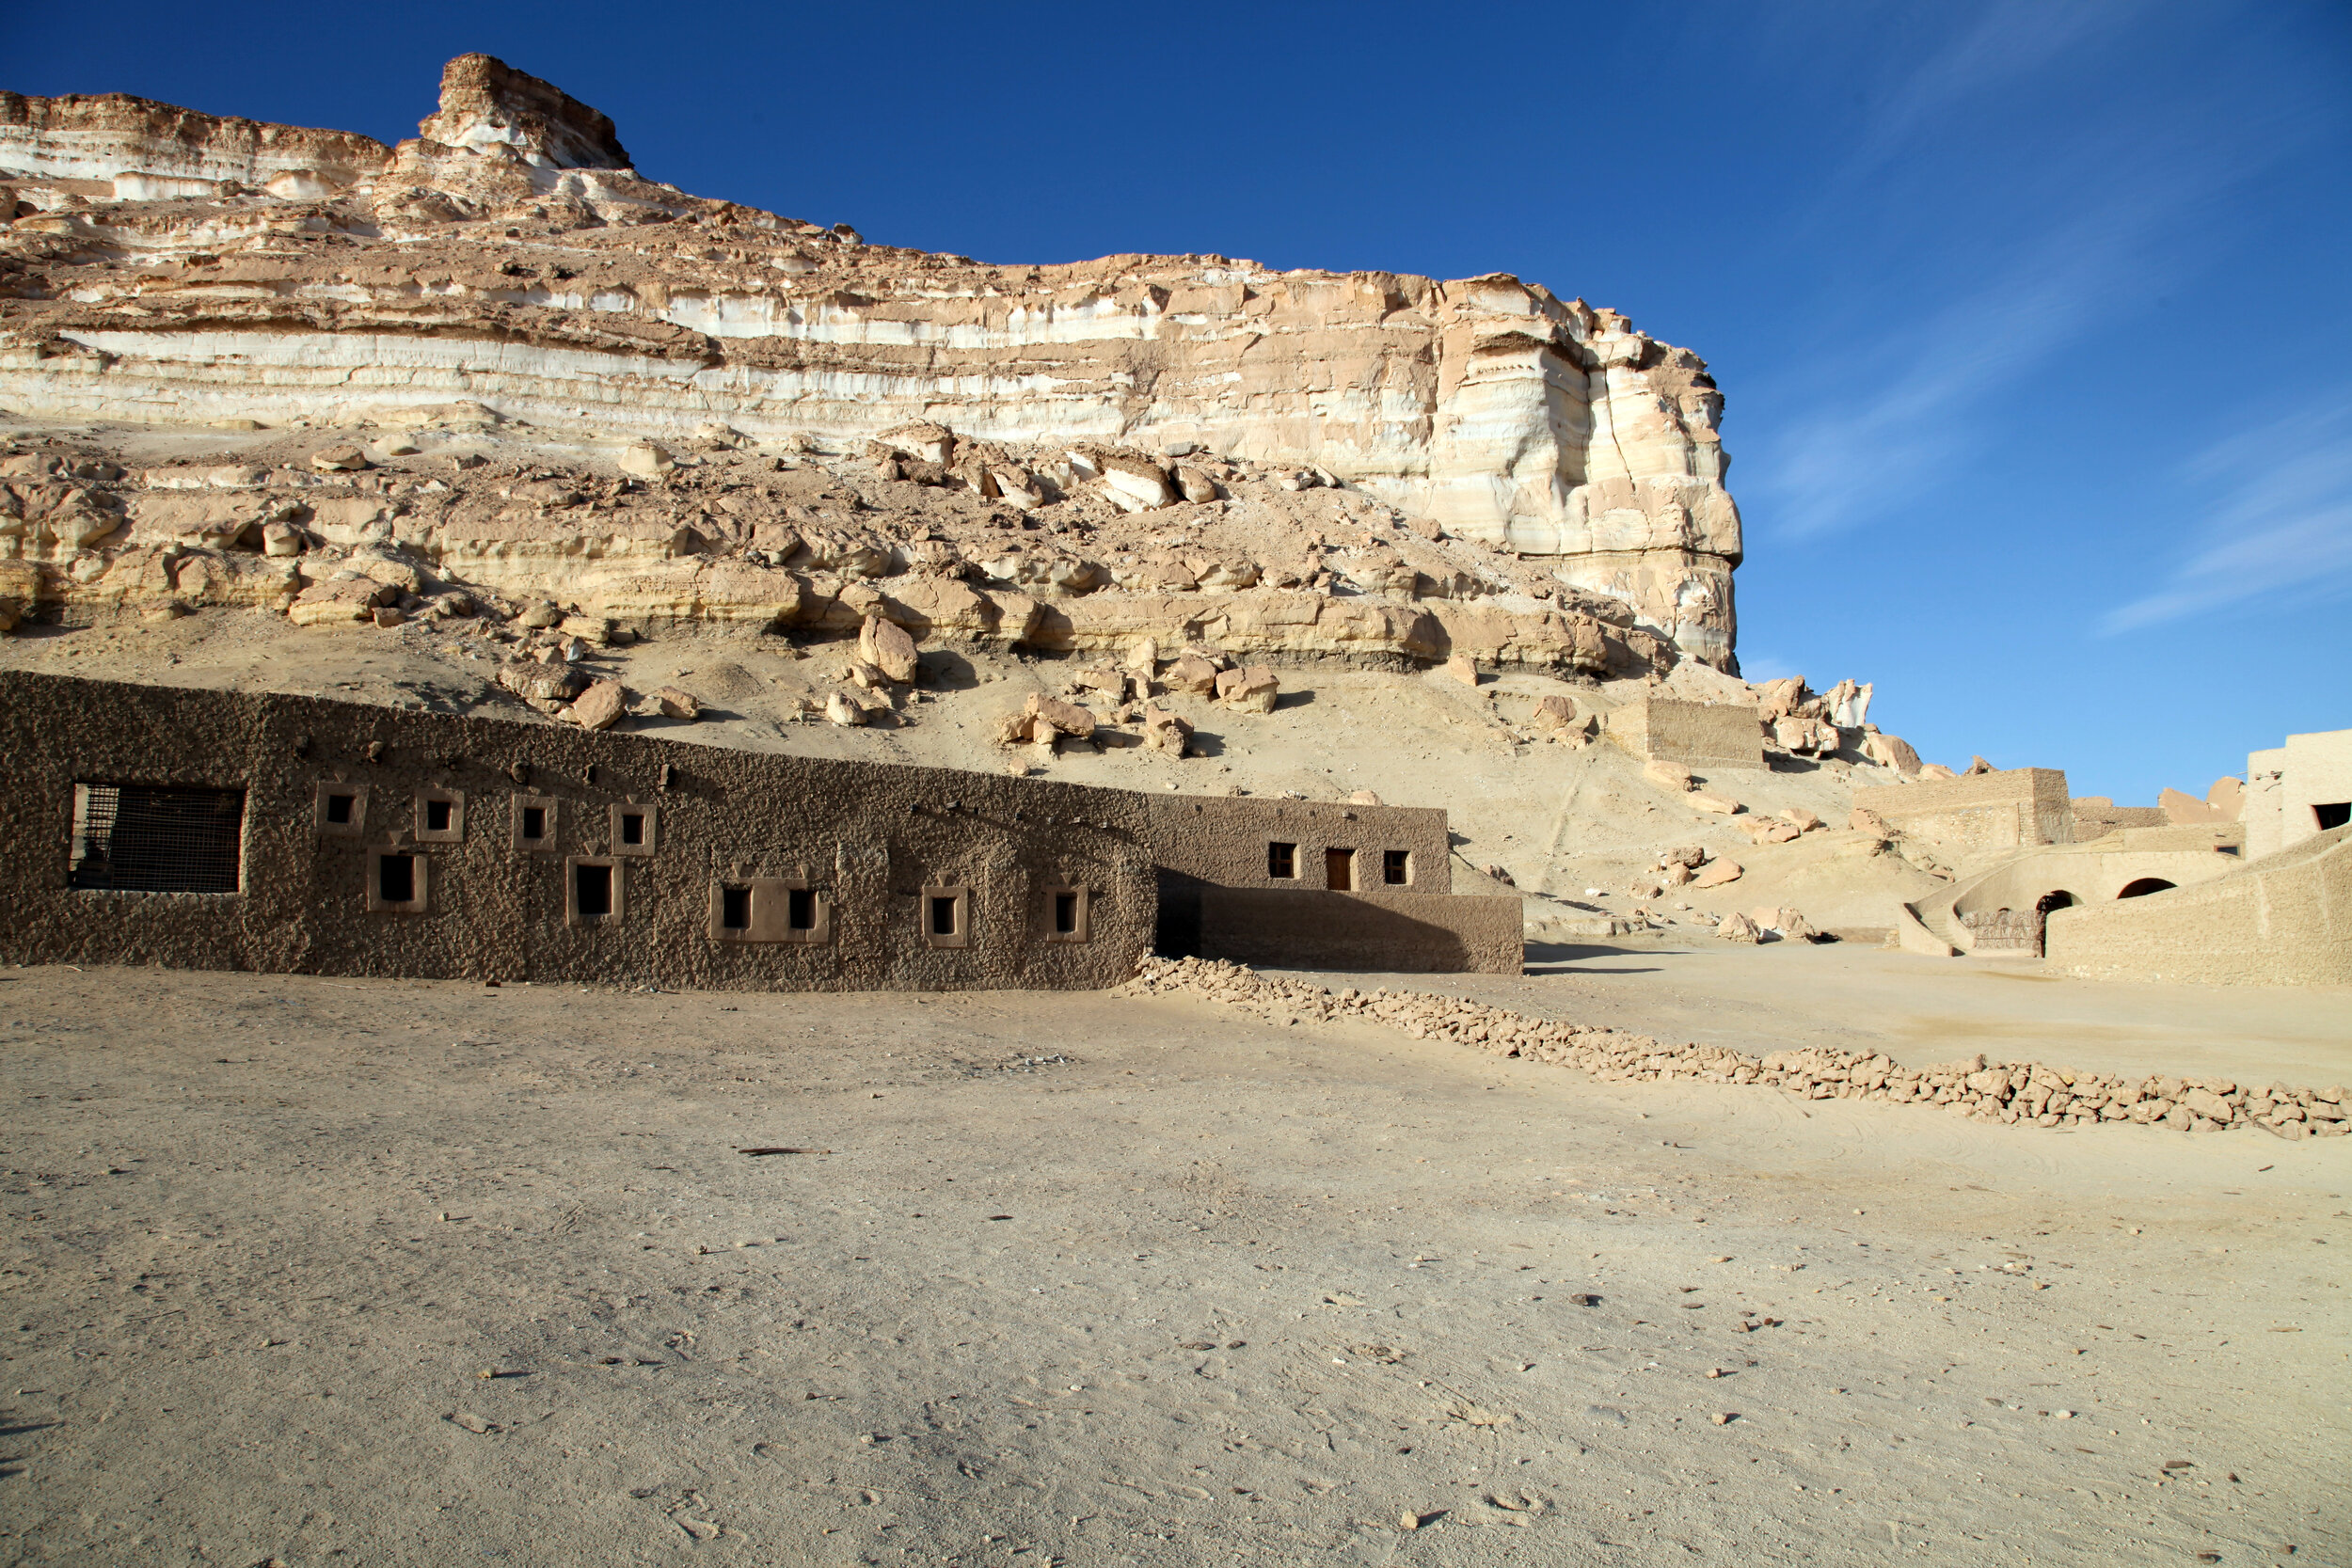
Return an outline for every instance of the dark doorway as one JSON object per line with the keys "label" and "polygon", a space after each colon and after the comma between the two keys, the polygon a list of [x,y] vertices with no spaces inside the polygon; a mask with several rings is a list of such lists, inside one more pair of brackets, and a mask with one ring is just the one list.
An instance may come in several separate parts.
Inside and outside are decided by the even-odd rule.
{"label": "dark doorway", "polygon": [[1354,871],[1355,850],[1343,848],[1327,848],[1326,852],[1327,888],[1333,891],[1352,891],[1355,885]]}
{"label": "dark doorway", "polygon": [[611,865],[581,864],[575,866],[575,899],[577,914],[581,918],[597,918],[610,916],[612,911],[612,882],[613,869]]}
{"label": "dark doorway", "polygon": [[752,924],[752,890],[747,886],[728,886],[722,889],[722,916],[721,925],[723,929],[736,931],[748,930]]}
{"label": "dark doorway", "polygon": [[2168,880],[2157,878],[2141,878],[2127,884],[2116,895],[2119,899],[2136,897],[2171,889],[2176,885]]}
{"label": "dark doorway", "polygon": [[2071,893],[2060,890],[2044,895],[2035,905],[2031,942],[2033,953],[2038,957],[2046,956],[2046,917],[2054,911],[2075,906],[2078,901]]}
{"label": "dark doorway", "polygon": [[799,888],[789,890],[788,896],[787,923],[790,929],[798,931],[813,930],[817,923],[817,895],[814,889]]}

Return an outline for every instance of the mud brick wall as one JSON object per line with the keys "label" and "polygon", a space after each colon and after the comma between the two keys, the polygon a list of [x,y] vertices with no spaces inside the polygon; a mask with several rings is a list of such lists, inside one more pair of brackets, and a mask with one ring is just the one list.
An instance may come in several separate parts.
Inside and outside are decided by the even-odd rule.
{"label": "mud brick wall", "polygon": [[1931,780],[1856,790],[1855,806],[1872,811],[1891,825],[1938,844],[1979,854],[2075,840],[2073,811],[2063,770],[2022,768],[1941,780]]}
{"label": "mud brick wall", "polygon": [[[275,695],[135,686],[13,673],[0,675],[0,871],[12,894],[0,924],[0,956],[16,961],[152,962],[176,967],[419,977],[641,983],[685,989],[1089,989],[1123,982],[1162,928],[1162,886],[1189,889],[1229,879],[1265,887],[1269,840],[1297,842],[1300,887],[1320,887],[1327,847],[1355,847],[1359,887],[1378,888],[1384,850],[1408,850],[1433,956],[1384,967],[1448,968],[1470,950],[1450,919],[1484,932],[1477,900],[1451,898],[1443,812],[1170,797],[948,770],[751,753],[646,736]],[[99,892],[69,886],[77,783],[199,786],[245,791],[238,892],[219,894]],[[574,881],[580,863],[608,863],[616,906],[608,917],[583,917]],[[376,860],[386,854],[416,858],[414,907],[386,907]],[[721,889],[749,890],[750,930],[725,929]],[[817,928],[788,931],[784,912],[795,889],[808,895]],[[1057,896],[1081,895],[1080,930],[1057,930]],[[322,792],[353,797],[351,823],[326,822]],[[931,899],[956,899],[955,931],[930,930]],[[524,805],[542,813],[546,836],[528,843],[518,833]],[[425,801],[450,801],[449,827],[435,831]],[[624,843],[622,813],[643,822],[643,843]]]}
{"label": "mud brick wall", "polygon": [[1200,892],[1200,957],[1267,967],[1395,973],[1463,972],[1519,974],[1523,957],[1523,912],[1518,897],[1375,893],[1360,896],[1310,890],[1209,887]]}
{"label": "mud brick wall", "polygon": [[1665,761],[1694,768],[1764,768],[1762,727],[1756,708],[1735,704],[1710,704],[1651,697],[1626,705],[1610,713],[1606,728],[1609,737],[1637,758]]}

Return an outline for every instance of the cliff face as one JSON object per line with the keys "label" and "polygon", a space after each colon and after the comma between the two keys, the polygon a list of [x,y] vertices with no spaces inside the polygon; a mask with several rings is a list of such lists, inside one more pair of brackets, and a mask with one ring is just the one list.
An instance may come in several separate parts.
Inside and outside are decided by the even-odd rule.
{"label": "cliff face", "polygon": [[[218,119],[130,98],[0,99],[0,407],[36,420],[413,427],[461,403],[548,449],[571,442],[586,473],[622,441],[725,438],[805,460],[893,458],[864,444],[914,422],[945,428],[948,446],[930,455],[898,442],[916,477],[1051,521],[1056,506],[1123,515],[1172,507],[1246,508],[1256,481],[1278,510],[1302,488],[1336,487],[1359,515],[1526,558],[1468,578],[1544,613],[1600,594],[1684,654],[1729,666],[1740,530],[1716,429],[1722,400],[1699,357],[1638,334],[1624,318],[1502,275],[1452,281],[1378,273],[1279,272],[1216,256],[1120,256],[1068,265],[1009,266],[866,244],[855,234],[691,196],[638,176],[606,117],[485,55],[453,61],[421,137],[389,148],[359,136]],[[518,541],[562,520],[517,518]],[[1373,593],[1415,597],[1411,574]],[[1222,463],[1184,479],[1185,458]]]}

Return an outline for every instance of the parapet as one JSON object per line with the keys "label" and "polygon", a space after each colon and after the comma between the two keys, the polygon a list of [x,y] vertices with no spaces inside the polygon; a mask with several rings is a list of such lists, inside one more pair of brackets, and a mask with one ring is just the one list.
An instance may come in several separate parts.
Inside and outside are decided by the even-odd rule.
{"label": "parapet", "polygon": [[2074,842],[2074,817],[2062,769],[2020,768],[1856,790],[1854,804],[1910,834],[1969,855],[1996,854],[2043,845]]}

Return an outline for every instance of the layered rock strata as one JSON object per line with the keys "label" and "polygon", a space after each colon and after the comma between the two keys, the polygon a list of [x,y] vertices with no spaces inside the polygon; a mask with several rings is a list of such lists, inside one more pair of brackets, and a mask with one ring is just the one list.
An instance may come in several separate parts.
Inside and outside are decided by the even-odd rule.
{"label": "layered rock strata", "polygon": [[[1381,273],[1281,272],[1216,256],[1118,256],[1066,265],[1016,267],[866,244],[855,233],[691,196],[638,175],[609,119],[538,80],[478,55],[453,61],[421,136],[388,149],[364,137],[221,119],[124,97],[1,100],[0,406],[36,420],[345,426],[429,423],[462,404],[543,442],[687,441],[710,426],[771,450],[851,454],[898,426],[940,426],[969,450],[964,468],[912,451],[917,473],[1027,515],[1081,491],[1134,513],[1232,501],[1227,479],[1185,460],[1208,457],[1292,490],[1328,487],[1419,527],[1526,559],[1520,587],[1615,600],[1630,625],[1704,661],[1731,667],[1740,525],[1716,430],[1723,402],[1701,359],[1636,332],[1623,317],[1502,275],[1451,281]],[[502,523],[520,560],[566,527],[559,509],[527,503]],[[1267,606],[1275,620],[1372,613],[1318,606]]]}

